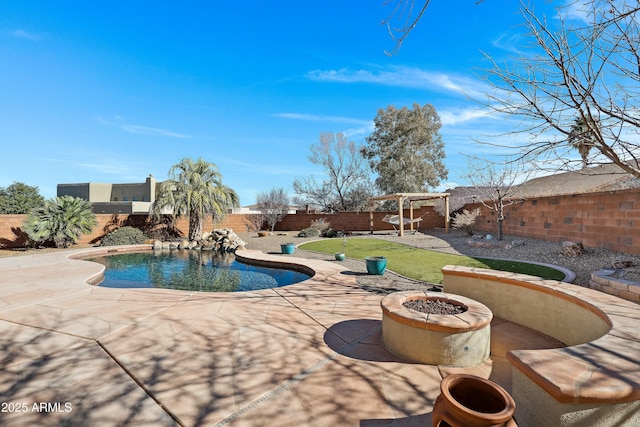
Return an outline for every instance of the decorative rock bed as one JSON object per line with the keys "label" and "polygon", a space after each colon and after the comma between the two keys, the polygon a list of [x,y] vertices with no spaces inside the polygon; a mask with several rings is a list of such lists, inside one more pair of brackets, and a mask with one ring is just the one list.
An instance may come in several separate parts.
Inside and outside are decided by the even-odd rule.
{"label": "decorative rock bed", "polygon": [[232,229],[215,229],[210,233],[204,233],[203,238],[197,241],[190,241],[186,240],[176,241],[166,241],[154,240],[152,244],[154,250],[170,250],[174,249],[183,250],[206,250],[222,252],[234,252],[240,249],[244,249],[246,244]]}
{"label": "decorative rock bed", "polygon": [[[444,365],[462,367],[479,364],[489,357],[490,349],[490,325],[493,315],[487,307],[469,298],[457,295],[432,292],[409,291],[389,294],[380,301],[383,313],[382,336],[385,347],[393,353],[416,362],[435,365]],[[409,308],[404,304],[416,300],[429,300],[445,302],[465,309],[461,314],[434,314],[421,312]]]}

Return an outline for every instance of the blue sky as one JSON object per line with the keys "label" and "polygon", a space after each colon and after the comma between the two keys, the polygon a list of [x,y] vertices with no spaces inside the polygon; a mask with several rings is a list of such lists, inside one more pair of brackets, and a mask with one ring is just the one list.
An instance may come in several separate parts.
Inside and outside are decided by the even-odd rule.
{"label": "blue sky", "polygon": [[203,158],[218,164],[224,183],[237,191],[244,206],[255,202],[255,193],[281,186],[291,191],[294,178],[313,174],[322,179],[322,169],[308,162],[309,147],[323,131],[345,133],[350,139],[363,144],[378,109],[431,103],[440,114],[449,176],[445,184],[464,184],[465,154],[488,150],[472,139],[509,130],[509,122],[483,114],[482,105],[469,100],[467,95],[480,96],[486,89],[480,69],[487,66],[482,50],[501,60],[520,47],[518,2],[503,0],[432,2],[426,15],[395,56],[384,54],[395,46],[381,22],[393,9],[381,0],[264,1],[234,2],[210,1],[22,1],[0,0],[0,142],[2,149],[0,187],[18,181],[37,186],[46,198],[55,196],[57,183],[94,182],[141,182],[150,174],[164,180],[170,167],[184,157]]}

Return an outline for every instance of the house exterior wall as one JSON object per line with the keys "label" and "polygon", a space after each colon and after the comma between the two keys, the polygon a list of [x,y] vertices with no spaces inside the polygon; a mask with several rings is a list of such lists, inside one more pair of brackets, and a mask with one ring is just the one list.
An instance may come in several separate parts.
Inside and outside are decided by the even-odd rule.
{"label": "house exterior wall", "polygon": [[144,183],[126,183],[122,184],[94,183],[58,184],[57,189],[57,196],[61,196],[68,195],[81,198],[92,203],[94,213],[148,213],[151,203],[155,202],[156,194],[156,180],[151,174]]}

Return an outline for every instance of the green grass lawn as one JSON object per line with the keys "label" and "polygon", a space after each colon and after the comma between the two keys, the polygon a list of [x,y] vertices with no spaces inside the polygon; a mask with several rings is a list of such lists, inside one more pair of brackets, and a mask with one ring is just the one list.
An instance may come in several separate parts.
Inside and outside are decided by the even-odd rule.
{"label": "green grass lawn", "polygon": [[433,283],[442,283],[443,277],[440,269],[445,265],[456,265],[494,269],[532,275],[549,279],[560,280],[564,279],[564,274],[556,269],[524,262],[505,261],[480,258],[474,258],[417,248],[406,245],[373,238],[351,238],[347,239],[346,251],[343,245],[343,239],[337,238],[310,242],[299,245],[301,249],[332,254],[345,251],[347,257],[363,259],[368,256],[383,256],[387,258],[387,268],[407,277]]}

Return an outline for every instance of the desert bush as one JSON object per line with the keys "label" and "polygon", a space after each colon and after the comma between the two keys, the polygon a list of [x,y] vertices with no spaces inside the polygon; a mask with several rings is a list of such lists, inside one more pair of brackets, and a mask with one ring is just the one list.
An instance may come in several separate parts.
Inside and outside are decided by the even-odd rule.
{"label": "desert bush", "polygon": [[337,237],[338,235],[338,231],[331,228],[327,228],[329,229],[324,230],[321,234],[322,237],[331,238]]}
{"label": "desert bush", "polygon": [[136,244],[143,244],[148,237],[140,230],[136,228],[128,226],[124,226],[111,232],[104,237],[101,242],[101,246],[131,245]]}
{"label": "desert bush", "polygon": [[473,233],[477,220],[480,215],[480,210],[481,209],[477,208],[471,212],[466,209],[456,214],[452,221],[452,227],[455,229],[460,229],[465,230],[468,235],[473,235]]}
{"label": "desert bush", "polygon": [[320,231],[316,228],[312,228],[310,227],[300,231],[298,234],[298,237],[316,237],[320,235]]}
{"label": "desert bush", "polygon": [[309,228],[313,228],[319,231],[320,234],[327,230],[331,227],[330,222],[325,219],[327,218],[319,218],[319,219],[312,221]]}

